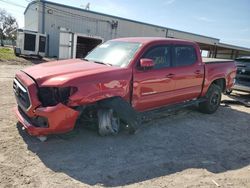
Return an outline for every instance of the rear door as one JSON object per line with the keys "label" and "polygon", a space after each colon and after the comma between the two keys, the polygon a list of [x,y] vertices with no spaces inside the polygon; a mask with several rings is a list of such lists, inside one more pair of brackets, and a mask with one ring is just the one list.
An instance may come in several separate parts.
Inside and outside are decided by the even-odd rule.
{"label": "rear door", "polygon": [[174,84],[172,76],[172,63],[171,52],[172,50],[170,45],[156,45],[151,47],[143,54],[141,58],[148,58],[153,60],[155,65],[153,69],[147,70],[142,70],[139,65],[139,61],[137,64],[138,66],[134,72],[133,93],[133,107],[139,111],[143,111],[159,107],[171,103],[171,99],[174,97],[172,93],[174,88]]}
{"label": "rear door", "polygon": [[173,58],[174,74],[175,74],[173,78],[175,83],[175,89],[174,87],[175,97],[174,101],[179,102],[196,98],[200,95],[202,89],[202,85],[204,76],[204,65],[200,61],[198,58],[197,53],[199,53],[193,45],[185,44],[180,44],[176,45],[173,45]]}

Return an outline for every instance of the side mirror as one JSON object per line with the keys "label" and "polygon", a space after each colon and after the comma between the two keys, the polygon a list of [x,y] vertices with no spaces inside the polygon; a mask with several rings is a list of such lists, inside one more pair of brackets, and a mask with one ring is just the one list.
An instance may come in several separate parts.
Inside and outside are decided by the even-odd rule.
{"label": "side mirror", "polygon": [[140,59],[140,67],[144,69],[149,69],[154,67],[154,63],[152,59],[142,58],[144,59]]}

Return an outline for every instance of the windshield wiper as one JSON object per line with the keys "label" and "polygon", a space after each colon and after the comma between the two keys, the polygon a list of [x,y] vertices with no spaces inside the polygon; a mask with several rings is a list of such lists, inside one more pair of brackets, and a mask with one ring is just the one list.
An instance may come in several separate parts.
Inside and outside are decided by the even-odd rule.
{"label": "windshield wiper", "polygon": [[103,64],[109,66],[114,66],[112,64],[108,63],[101,62],[99,61],[89,60],[84,58],[81,60],[84,60],[90,62],[96,63],[99,64]]}
{"label": "windshield wiper", "polygon": [[98,61],[91,61],[98,64],[108,65],[106,66],[112,66],[112,64],[102,62]]}
{"label": "windshield wiper", "polygon": [[94,60],[95,63],[102,64],[109,66],[112,66],[112,64],[108,63],[101,62],[95,61]]}

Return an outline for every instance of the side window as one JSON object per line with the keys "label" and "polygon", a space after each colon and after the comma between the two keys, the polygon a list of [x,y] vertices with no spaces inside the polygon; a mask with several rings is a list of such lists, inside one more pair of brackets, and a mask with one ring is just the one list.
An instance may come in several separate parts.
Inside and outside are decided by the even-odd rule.
{"label": "side window", "polygon": [[182,66],[191,65],[195,63],[197,59],[196,52],[194,47],[190,45],[177,45],[179,46],[174,46],[174,52],[175,66]]}
{"label": "side window", "polygon": [[171,52],[171,48],[168,46],[157,46],[159,47],[154,47],[152,48],[143,55],[143,58],[148,58],[153,60],[155,65],[154,68],[155,69],[159,69],[172,66],[171,65],[171,57],[170,59]]}

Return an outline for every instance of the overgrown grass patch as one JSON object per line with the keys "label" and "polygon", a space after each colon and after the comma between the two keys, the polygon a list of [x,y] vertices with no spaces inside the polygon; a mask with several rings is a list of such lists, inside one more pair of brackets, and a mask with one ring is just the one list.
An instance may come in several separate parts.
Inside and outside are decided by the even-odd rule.
{"label": "overgrown grass patch", "polygon": [[17,60],[17,57],[16,57],[12,48],[4,47],[0,47],[0,61],[6,61]]}
{"label": "overgrown grass patch", "polygon": [[13,48],[9,47],[0,47],[0,65],[3,64],[8,64],[12,65],[21,64],[25,65],[28,64],[32,64],[32,61],[30,60],[28,60],[22,57],[19,57],[15,56]]}

